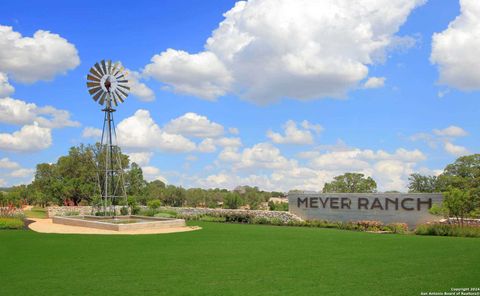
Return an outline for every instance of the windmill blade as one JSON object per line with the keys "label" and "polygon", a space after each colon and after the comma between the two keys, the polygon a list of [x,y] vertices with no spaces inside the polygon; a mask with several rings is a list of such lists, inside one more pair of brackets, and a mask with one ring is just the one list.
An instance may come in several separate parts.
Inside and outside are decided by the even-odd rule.
{"label": "windmill blade", "polygon": [[88,80],[100,82],[100,78],[98,78],[89,74],[88,73],[87,78]]}
{"label": "windmill blade", "polygon": [[118,74],[123,72],[124,71],[124,67],[120,65],[119,69],[118,70],[114,75],[114,76],[118,75]]}
{"label": "windmill blade", "polygon": [[130,89],[131,88],[127,86],[122,84],[118,84],[118,86],[125,89],[129,91]]}
{"label": "windmill blade", "polygon": [[103,60],[101,61],[102,69],[105,71],[103,72],[105,76],[107,73],[108,75],[106,65],[105,63],[105,60]]}
{"label": "windmill blade", "polygon": [[100,105],[104,105],[105,100],[107,93],[105,92],[103,92],[99,102]]}
{"label": "windmill blade", "polygon": [[120,63],[119,62],[115,62],[112,67],[112,69],[111,74],[115,77],[116,74],[113,73],[118,73],[117,71]]}
{"label": "windmill blade", "polygon": [[98,79],[102,79],[101,78],[102,75],[96,71],[94,67],[91,67],[90,69],[90,73],[95,77]]}
{"label": "windmill blade", "polygon": [[117,83],[121,84],[122,83],[128,83],[128,80],[124,79],[125,80],[117,80]]}
{"label": "windmill blade", "polygon": [[100,83],[98,82],[87,82],[87,87],[91,88],[92,87],[99,87],[100,85]]}
{"label": "windmill blade", "polygon": [[116,96],[120,101],[121,102],[123,103],[124,101],[124,99],[121,94],[120,94],[118,89],[117,88],[114,92],[114,93]]}
{"label": "windmill blade", "polygon": [[[111,101],[113,101],[115,106],[118,106],[118,103],[115,97],[113,97],[113,100]],[[111,98],[112,98],[112,97],[111,96]]]}
{"label": "windmill blade", "polygon": [[104,75],[103,71],[98,63],[98,61],[94,66],[99,73],[100,73],[99,77],[102,77]]}
{"label": "windmill blade", "polygon": [[129,94],[125,92],[120,89],[117,89],[121,94],[125,96],[125,99],[128,95]]}
{"label": "windmill blade", "polygon": [[97,92],[93,97],[93,99],[95,102],[98,101],[98,100],[103,93],[102,89],[101,91]]}
{"label": "windmill blade", "polygon": [[[125,77],[125,75],[123,74],[117,77],[114,77],[118,80]],[[120,72],[119,74],[121,74]]]}
{"label": "windmill blade", "polygon": [[107,63],[107,74],[111,75],[111,67],[112,65],[111,60],[108,60]]}
{"label": "windmill blade", "polygon": [[98,87],[91,88],[87,91],[89,91],[90,95],[92,95],[98,91],[102,89],[100,86]]}

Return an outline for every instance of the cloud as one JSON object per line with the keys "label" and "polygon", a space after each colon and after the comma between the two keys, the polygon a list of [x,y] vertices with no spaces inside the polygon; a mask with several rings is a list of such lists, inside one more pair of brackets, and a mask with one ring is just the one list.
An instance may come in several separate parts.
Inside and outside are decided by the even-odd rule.
{"label": "cloud", "polygon": [[49,128],[40,127],[36,122],[32,125],[25,125],[18,131],[11,133],[0,133],[0,150],[4,150],[20,152],[27,152],[36,151],[48,148],[52,144],[51,129]]}
{"label": "cloud", "polygon": [[229,137],[225,137],[216,139],[211,138],[207,138],[201,141],[198,146],[198,151],[200,152],[207,153],[211,153],[216,151],[217,150],[217,146],[224,147],[229,147],[233,148],[240,147],[242,144],[241,139],[236,137],[235,138]]}
{"label": "cloud", "polygon": [[134,115],[123,120],[118,124],[117,129],[118,141],[121,146],[128,149],[139,150],[143,152],[148,151],[158,150],[170,152],[187,152],[192,151],[196,148],[196,144],[181,135],[169,133],[161,129],[154,121],[151,117],[149,111],[142,109],[138,109]]}
{"label": "cloud", "polygon": [[385,77],[371,77],[364,83],[363,87],[366,89],[370,89],[379,88],[383,87],[386,79]]}
{"label": "cloud", "polygon": [[92,127],[85,127],[82,132],[82,137],[85,138],[93,138],[97,140],[101,140],[102,132],[100,129]]}
{"label": "cloud", "polygon": [[445,142],[444,147],[445,151],[455,156],[461,156],[466,155],[470,153],[467,148],[466,148],[462,146],[452,144],[454,143],[449,142]]}
{"label": "cloud", "polygon": [[130,161],[130,162],[134,162],[140,166],[145,166],[149,163],[151,158],[153,155],[153,153],[151,152],[137,152],[135,153],[127,153],[129,157]]}
{"label": "cloud", "polygon": [[440,76],[439,83],[447,85],[465,91],[476,90],[480,89],[480,68],[472,65],[480,65],[480,57],[476,49],[480,47],[480,2],[476,0],[460,0],[461,14],[449,24],[447,29],[439,33],[433,34],[432,41],[432,49],[430,61],[438,66]]}
{"label": "cloud", "polygon": [[42,30],[36,31],[32,37],[23,37],[20,33],[13,31],[12,27],[0,25],[0,72],[7,73],[16,81],[27,83],[32,83],[39,80],[50,80],[58,74],[63,74],[79,65],[80,61],[77,50],[74,45],[70,43],[59,35]]}
{"label": "cloud", "polygon": [[35,169],[20,168],[20,169],[15,170],[10,173],[9,176],[16,178],[23,178],[27,177],[32,176],[35,171]]}
{"label": "cloud", "polygon": [[9,82],[8,80],[8,76],[4,73],[0,72],[0,98],[9,96],[9,95],[13,93],[15,89],[14,88]]}
{"label": "cloud", "polygon": [[16,162],[12,161],[8,158],[3,158],[1,159],[0,160],[0,169],[8,169],[6,170],[16,169],[20,168],[20,165]]}
{"label": "cloud", "polygon": [[197,96],[209,100],[213,100],[218,97],[224,95],[229,88],[232,80],[224,64],[218,59],[216,55],[210,52],[204,52],[197,54],[190,54],[186,52],[172,49],[168,49],[159,55],[155,55],[151,60],[152,63],[147,65],[141,75],[152,77],[167,84],[167,88],[175,92]]}
{"label": "cloud", "polygon": [[463,128],[456,126],[452,125],[448,127],[447,128],[439,130],[440,129],[434,129],[433,132],[435,135],[443,137],[463,137],[468,135],[468,131],[467,133]]}
{"label": "cloud", "polygon": [[7,97],[0,99],[0,122],[10,124],[22,125],[27,124],[32,124],[33,122],[37,122],[39,126],[51,128],[76,127],[80,125],[80,122],[70,120],[70,115],[69,111],[57,109],[51,106],[38,107],[35,103],[28,103],[24,101]]}
{"label": "cloud", "polygon": [[313,130],[316,134],[320,133],[323,129],[320,125],[311,124],[311,123],[305,120],[301,123],[302,129],[298,128],[296,123],[292,120],[288,120],[284,125],[284,135],[271,131],[272,130],[267,131],[267,137],[271,139],[274,143],[281,144],[288,144],[303,145],[314,144],[313,136],[310,130]]}
{"label": "cloud", "polygon": [[207,137],[214,138],[224,135],[224,127],[217,123],[211,121],[205,116],[199,115],[193,112],[189,112],[181,116],[172,120],[164,127],[165,131],[172,133],[179,134],[186,136],[196,137],[203,138]]}
{"label": "cloud", "polygon": [[442,129],[433,129],[432,133],[427,133],[423,132],[414,134],[410,138],[410,140],[415,141],[422,141],[428,144],[431,148],[436,149],[440,144],[445,150],[447,152],[454,155],[466,154],[468,150],[461,146],[457,146],[452,143],[456,138],[468,136],[468,132],[462,128],[454,125],[451,125],[446,128]]}
{"label": "cloud", "polygon": [[151,166],[144,166],[143,168],[142,166],[142,171],[146,180],[150,182],[150,181],[159,180],[165,183],[167,183],[167,179],[163,176],[162,176],[160,171],[158,168]]}
{"label": "cloud", "polygon": [[145,67],[144,75],[153,77],[163,82],[173,91],[192,95],[211,100],[229,93],[236,94],[247,100],[260,104],[265,104],[287,98],[306,100],[328,97],[343,98],[349,90],[359,87],[358,83],[368,76],[368,66],[383,62],[386,58],[386,52],[412,42],[412,38],[401,38],[395,35],[413,9],[425,2],[424,0],[400,0],[394,2],[383,0],[338,1],[332,0],[319,1],[299,0],[253,0],[237,2],[233,8],[224,14],[224,19],[206,42],[203,52],[192,54],[179,50],[169,49],[153,57],[150,64]]}
{"label": "cloud", "polygon": [[229,133],[233,134],[234,135],[238,135],[239,133],[239,129],[237,128],[232,127],[228,129]]}
{"label": "cloud", "polygon": [[141,76],[139,72],[127,70],[129,74],[128,76],[130,91],[131,94],[137,97],[140,101],[149,102],[154,101],[155,99],[155,95],[152,89],[151,89],[144,83],[140,82]]}
{"label": "cloud", "polygon": [[393,152],[389,152],[382,150],[373,150],[342,146],[343,148],[330,151],[313,150],[303,153],[303,162],[284,156],[278,148],[268,143],[260,143],[242,150],[236,148],[228,147],[221,151],[216,162],[220,172],[203,177],[198,177],[192,181],[200,186],[224,187],[233,188],[238,185],[247,184],[267,190],[286,191],[292,189],[313,190],[318,191],[322,189],[325,182],[330,182],[334,176],[340,175],[346,172],[358,172],[372,177],[377,181],[380,191],[391,190],[398,190],[405,191],[408,184],[408,176],[418,170],[418,164],[427,159],[422,151],[399,148]]}

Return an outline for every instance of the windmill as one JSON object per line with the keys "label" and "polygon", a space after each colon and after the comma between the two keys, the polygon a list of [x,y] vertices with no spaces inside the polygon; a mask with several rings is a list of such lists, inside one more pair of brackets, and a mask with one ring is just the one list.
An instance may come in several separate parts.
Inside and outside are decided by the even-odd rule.
{"label": "windmill", "polygon": [[[91,67],[87,76],[87,88],[94,101],[103,106],[104,118],[101,142],[102,154],[104,157],[104,170],[102,170],[102,183],[100,176],[98,179],[100,184],[104,216],[110,211],[115,217],[115,201],[119,198],[126,198],[126,193],[124,181],[123,168],[121,161],[120,150],[116,144],[116,132],[113,114],[116,110],[111,107],[117,106],[127,98],[130,89],[128,85],[128,81],[126,77],[127,73],[120,62],[112,63],[111,59],[107,61],[103,60]],[[107,211],[109,206],[113,207]]]}

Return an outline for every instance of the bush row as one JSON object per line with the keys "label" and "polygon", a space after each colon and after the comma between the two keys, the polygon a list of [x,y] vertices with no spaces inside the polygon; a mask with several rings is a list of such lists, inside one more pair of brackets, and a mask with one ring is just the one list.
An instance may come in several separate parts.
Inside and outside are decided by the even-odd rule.
{"label": "bush row", "polygon": [[267,225],[288,226],[311,227],[343,229],[347,230],[362,231],[385,231],[395,233],[408,233],[408,226],[404,223],[394,223],[385,225],[378,221],[337,222],[333,222],[324,220],[293,221],[284,222],[278,218],[271,218],[259,216],[255,216],[247,212],[243,213],[215,213],[200,215],[177,215],[177,217],[188,220],[221,222],[228,222],[250,224],[260,224]]}
{"label": "bush row", "polygon": [[17,217],[0,217],[0,230],[3,229],[21,229],[24,227],[24,223],[22,219]]}
{"label": "bush row", "polygon": [[414,234],[423,235],[447,236],[466,237],[480,237],[480,227],[476,226],[465,226],[446,224],[441,224],[436,223],[432,224],[427,224],[418,226]]}

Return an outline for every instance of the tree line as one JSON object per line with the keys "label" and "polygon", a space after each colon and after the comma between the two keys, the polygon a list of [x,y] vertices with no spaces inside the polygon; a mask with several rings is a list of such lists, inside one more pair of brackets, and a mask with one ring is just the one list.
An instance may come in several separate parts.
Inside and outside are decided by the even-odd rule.
{"label": "tree line", "polygon": [[[52,205],[96,205],[100,200],[101,192],[99,186],[103,181],[104,174],[98,173],[104,170],[105,157],[101,144],[91,145],[82,145],[71,147],[67,155],[60,157],[56,163],[42,163],[37,165],[34,178],[31,184],[17,186],[0,191],[0,207],[9,204],[19,205],[23,203],[43,206]],[[209,207],[213,208],[220,207],[235,209],[246,206],[251,209],[260,209],[272,197],[284,197],[284,192],[274,192],[262,191],[258,187],[242,186],[233,191],[218,188],[212,189],[193,188],[187,189],[180,186],[168,185],[159,180],[149,182],[145,180],[140,166],[130,161],[128,156],[119,151],[121,165],[124,170],[125,187],[128,198],[138,204],[146,205],[150,200],[158,200],[165,206]],[[437,176],[415,173],[409,176],[409,192],[443,192],[445,197],[444,208],[433,209],[438,212],[448,211],[452,216],[480,216],[480,154],[459,157],[454,163],[448,165],[441,174]],[[374,179],[359,173],[345,173],[324,184],[322,191],[326,193],[334,192],[343,193],[372,193],[377,192],[377,184]],[[268,205],[270,210],[286,210],[285,206],[270,202]]]}
{"label": "tree line", "polygon": [[[35,204],[40,206],[55,205],[95,205],[101,201],[101,190],[99,184],[103,184],[105,156],[101,144],[91,145],[81,145],[70,148],[68,155],[62,156],[54,164],[42,163],[37,165],[34,178],[31,184],[17,186],[0,191],[0,207],[9,204]],[[137,203],[145,205],[151,200],[160,200],[161,204],[166,206],[209,207],[222,207],[235,209],[247,205],[251,209],[258,209],[273,197],[283,197],[285,193],[263,191],[256,187],[242,186],[235,190],[231,191],[219,188],[211,189],[194,188],[186,189],[180,186],[168,185],[158,179],[150,182],[145,180],[140,166],[134,162],[130,162],[128,155],[119,152],[121,165],[124,171],[125,190],[129,200],[133,200]],[[270,209],[274,209],[278,205],[269,204]],[[117,200],[118,204],[122,200]]]}

